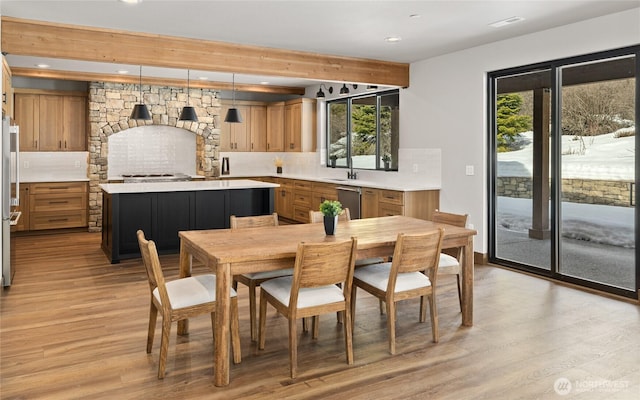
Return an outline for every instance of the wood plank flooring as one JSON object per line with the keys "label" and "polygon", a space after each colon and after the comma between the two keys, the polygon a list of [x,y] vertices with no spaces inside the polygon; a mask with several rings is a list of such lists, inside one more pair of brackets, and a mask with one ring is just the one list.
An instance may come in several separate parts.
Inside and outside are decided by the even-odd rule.
{"label": "wood plank flooring", "polygon": [[[438,297],[441,342],[431,343],[430,322],[418,323],[418,301],[408,301],[398,307],[397,356],[387,353],[386,317],[379,313],[377,300],[363,292],[358,293],[354,339],[355,365],[346,365],[342,330],[332,315],[323,316],[318,341],[301,332],[299,342],[299,379],[288,379],[287,321],[269,308],[266,347],[262,352],[249,340],[248,293],[242,284],[239,290],[243,363],[231,366],[231,385],[221,389],[212,384],[213,347],[209,317],[192,319],[190,335],[178,338],[173,325],[165,380],[156,379],[160,336],[159,320],[152,354],[145,353],[149,298],[146,276],[139,259],[110,265],[100,249],[100,234],[78,232],[52,235],[26,236],[17,238],[17,269],[14,285],[0,296],[0,397],[4,399],[158,399],[162,398],[259,399],[542,399],[565,398],[594,399],[640,399],[640,306],[592,294],[519,273],[490,266],[476,266],[474,327],[461,327],[454,279],[441,280]],[[177,255],[161,256],[167,277],[177,277]],[[573,387],[562,397],[554,391],[554,382],[565,377]],[[197,265],[193,273],[209,272]]]}

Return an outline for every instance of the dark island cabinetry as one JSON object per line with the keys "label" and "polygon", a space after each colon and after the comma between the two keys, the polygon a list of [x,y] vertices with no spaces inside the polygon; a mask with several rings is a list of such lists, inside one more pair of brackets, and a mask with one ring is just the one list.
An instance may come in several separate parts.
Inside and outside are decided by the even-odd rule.
{"label": "dark island cabinetry", "polygon": [[273,188],[245,188],[241,189],[228,189],[143,193],[115,193],[103,192],[103,215],[102,248],[112,263],[117,263],[123,259],[140,257],[136,234],[138,229],[143,229],[147,238],[154,240],[160,254],[173,253],[178,252],[180,243],[178,232],[184,230],[229,228],[229,215],[245,216],[269,214],[273,212]]}

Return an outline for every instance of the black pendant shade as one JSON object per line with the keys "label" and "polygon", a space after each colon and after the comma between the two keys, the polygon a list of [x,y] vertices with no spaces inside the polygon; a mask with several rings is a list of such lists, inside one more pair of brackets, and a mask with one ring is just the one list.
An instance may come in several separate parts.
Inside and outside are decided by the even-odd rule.
{"label": "black pendant shade", "polygon": [[235,108],[229,108],[224,121],[230,123],[240,123],[243,121],[240,113],[238,109],[234,107]]}
{"label": "black pendant shade", "polygon": [[235,74],[233,74],[232,77],[233,84],[232,88],[233,98],[232,107],[228,109],[226,116],[224,121],[230,123],[241,123],[242,121],[242,117],[239,111],[235,106]]}
{"label": "black pendant shade", "polygon": [[179,117],[179,120],[184,121],[190,121],[197,122],[198,120],[194,107],[189,106],[190,94],[190,86],[189,71],[188,69],[187,92],[187,105],[183,108]]}
{"label": "black pendant shade", "polygon": [[142,76],[142,66],[140,66],[140,87],[139,85],[140,93],[140,99],[141,103],[135,105],[130,116],[130,119],[139,120],[151,120],[152,118],[146,106],[143,101],[143,96],[141,84]]}
{"label": "black pendant shade", "polygon": [[134,107],[130,117],[130,119],[141,120],[150,120],[152,119],[150,114],[145,104],[136,104]]}
{"label": "black pendant shade", "polygon": [[340,90],[340,94],[342,95],[349,94],[350,92],[350,91],[346,86],[346,84],[343,84],[343,86]]}
{"label": "black pendant shade", "polygon": [[179,117],[179,120],[184,121],[190,121],[197,122],[198,120],[196,112],[194,107],[188,106],[183,107],[183,108]]}

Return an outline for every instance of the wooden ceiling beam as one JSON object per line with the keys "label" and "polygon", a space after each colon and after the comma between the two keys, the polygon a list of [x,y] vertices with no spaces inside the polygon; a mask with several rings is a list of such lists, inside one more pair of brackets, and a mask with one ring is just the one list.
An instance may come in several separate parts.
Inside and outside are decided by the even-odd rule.
{"label": "wooden ceiling beam", "polygon": [[[131,75],[111,74],[93,73],[72,71],[48,70],[31,68],[11,67],[12,76],[79,81],[93,81],[119,83],[134,84],[140,84],[140,77]],[[305,88],[283,86],[242,84],[236,83],[235,86],[236,91],[247,92],[256,92],[274,94],[301,95],[305,95]],[[149,85],[180,87],[187,87],[187,80],[170,78],[148,77],[142,76],[142,83]],[[220,90],[233,90],[232,83],[225,82],[194,80],[189,80],[189,87],[194,88]]]}
{"label": "wooden ceiling beam", "polygon": [[1,25],[2,49],[10,54],[77,60],[223,72],[287,77],[329,81],[335,81],[409,87],[409,64],[338,56],[203,40],[108,29],[21,19],[3,16]]}

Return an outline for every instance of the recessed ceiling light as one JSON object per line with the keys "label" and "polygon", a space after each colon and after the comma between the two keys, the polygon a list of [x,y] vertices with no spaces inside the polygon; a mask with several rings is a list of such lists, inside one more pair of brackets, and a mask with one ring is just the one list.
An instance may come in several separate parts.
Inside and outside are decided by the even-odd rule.
{"label": "recessed ceiling light", "polygon": [[199,80],[201,80],[205,81],[209,79],[209,78],[205,76],[201,76],[200,78],[199,76]]}
{"label": "recessed ceiling light", "polygon": [[514,16],[509,18],[502,20],[489,24],[489,26],[496,28],[502,27],[513,23],[519,22],[524,20],[525,18],[517,16]]}
{"label": "recessed ceiling light", "polygon": [[50,68],[50,65],[42,63],[40,64],[36,64],[36,67],[41,68]]}
{"label": "recessed ceiling light", "polygon": [[269,84],[269,82],[267,81],[261,81],[260,84],[265,85]]}
{"label": "recessed ceiling light", "polygon": [[127,74],[130,72],[126,70],[117,70],[117,73],[120,74]]}
{"label": "recessed ceiling light", "polygon": [[142,2],[144,0],[118,0],[121,2],[128,4],[138,4]]}
{"label": "recessed ceiling light", "polygon": [[419,14],[412,14],[408,16],[410,17],[408,18],[416,19],[421,17],[421,15]]}
{"label": "recessed ceiling light", "polygon": [[384,39],[385,41],[390,43],[394,43],[398,42],[402,40],[402,38],[398,36],[389,36]]}

